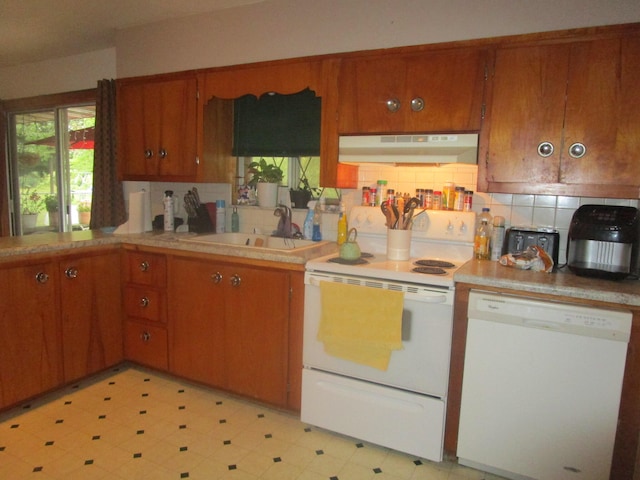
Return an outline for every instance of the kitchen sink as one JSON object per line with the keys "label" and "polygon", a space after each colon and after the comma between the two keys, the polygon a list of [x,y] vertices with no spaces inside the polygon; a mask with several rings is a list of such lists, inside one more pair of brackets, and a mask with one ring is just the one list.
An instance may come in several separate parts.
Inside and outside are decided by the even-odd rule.
{"label": "kitchen sink", "polygon": [[298,251],[315,247],[322,243],[310,240],[286,238],[260,234],[234,233],[226,233],[199,235],[191,237],[181,238],[180,240],[185,242],[215,245],[228,245],[250,248],[259,248],[271,250]]}

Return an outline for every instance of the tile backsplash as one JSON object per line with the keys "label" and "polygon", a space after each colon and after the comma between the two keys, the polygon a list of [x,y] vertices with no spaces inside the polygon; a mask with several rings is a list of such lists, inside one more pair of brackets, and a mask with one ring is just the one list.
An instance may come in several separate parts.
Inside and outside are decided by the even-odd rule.
{"label": "tile backsplash", "polygon": [[[416,188],[429,188],[440,191],[446,182],[452,182],[473,191],[473,211],[480,213],[483,207],[489,207],[492,215],[502,215],[505,219],[506,227],[515,226],[548,226],[556,228],[560,234],[560,263],[564,263],[566,256],[566,245],[568,229],[574,211],[581,205],[590,203],[639,207],[638,199],[612,199],[543,195],[497,194],[474,192],[477,181],[477,165],[442,165],[401,167],[379,166],[359,166],[358,190],[342,190],[342,200],[347,208],[361,203],[361,187],[375,185],[378,179],[386,179],[388,188],[392,188],[399,192],[415,193]],[[177,200],[177,216],[187,219],[182,202],[185,193],[195,185],[189,183],[125,182],[125,193],[149,187],[151,195],[152,216],[162,214],[163,208],[162,198],[165,190],[173,190]],[[240,215],[240,231],[268,233],[276,229],[278,218],[273,215],[273,210],[252,206],[239,206],[238,210]],[[231,186],[227,184],[197,184],[202,202],[212,202],[223,199],[231,208]],[[337,214],[324,214],[322,228],[324,240],[336,240]],[[293,221],[302,227],[307,210],[293,210]],[[230,229],[230,208],[228,209],[226,228]]]}

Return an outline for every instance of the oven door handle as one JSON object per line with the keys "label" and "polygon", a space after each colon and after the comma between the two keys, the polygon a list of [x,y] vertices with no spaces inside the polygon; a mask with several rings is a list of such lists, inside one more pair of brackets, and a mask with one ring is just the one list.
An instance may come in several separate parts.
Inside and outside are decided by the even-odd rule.
{"label": "oven door handle", "polygon": [[[408,300],[412,300],[424,303],[438,304],[447,303],[451,303],[451,296],[450,292],[441,292],[425,290],[421,290],[417,292],[404,292],[404,298]],[[310,276],[308,279],[308,284],[312,286],[319,287],[321,282],[326,281],[332,282],[331,280]],[[373,289],[378,287],[369,287]],[[360,285],[364,287],[368,285]]]}

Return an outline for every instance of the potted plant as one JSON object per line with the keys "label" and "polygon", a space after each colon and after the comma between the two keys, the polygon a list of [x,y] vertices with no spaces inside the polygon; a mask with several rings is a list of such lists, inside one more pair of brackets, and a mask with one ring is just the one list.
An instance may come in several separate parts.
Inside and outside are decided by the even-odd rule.
{"label": "potted plant", "polygon": [[36,192],[31,192],[28,187],[22,195],[21,204],[22,224],[24,229],[32,229],[36,226],[38,214],[43,210],[43,198]]}
{"label": "potted plant", "polygon": [[49,225],[58,229],[59,223],[59,207],[57,195],[50,194],[50,195],[45,196],[44,200],[45,208],[48,213],[49,219]]}
{"label": "potted plant", "polygon": [[91,203],[88,201],[81,201],[78,205],[77,209],[79,218],[79,223],[85,225],[89,225],[90,221],[91,213]]}
{"label": "potted plant", "polygon": [[275,207],[277,201],[278,187],[283,178],[283,172],[281,168],[274,164],[266,162],[264,158],[259,159],[261,160],[251,162],[248,167],[248,172],[254,175],[248,183],[249,186],[256,188],[257,192],[258,200],[259,205],[265,207]]}
{"label": "potted plant", "polygon": [[299,184],[297,189],[290,189],[290,195],[291,203],[293,208],[308,208],[308,202],[312,199],[316,189],[312,188],[309,183],[306,177],[302,177]]}

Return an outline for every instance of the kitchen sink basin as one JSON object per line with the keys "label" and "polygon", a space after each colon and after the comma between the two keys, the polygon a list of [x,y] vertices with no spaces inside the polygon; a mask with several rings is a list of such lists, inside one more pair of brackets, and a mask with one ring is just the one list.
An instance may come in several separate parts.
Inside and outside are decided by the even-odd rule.
{"label": "kitchen sink basin", "polygon": [[320,242],[309,240],[285,238],[259,234],[234,233],[226,233],[199,235],[180,239],[181,241],[195,243],[214,245],[229,245],[241,247],[254,248],[261,248],[271,250],[298,251],[318,246]]}

